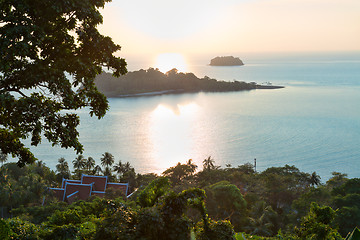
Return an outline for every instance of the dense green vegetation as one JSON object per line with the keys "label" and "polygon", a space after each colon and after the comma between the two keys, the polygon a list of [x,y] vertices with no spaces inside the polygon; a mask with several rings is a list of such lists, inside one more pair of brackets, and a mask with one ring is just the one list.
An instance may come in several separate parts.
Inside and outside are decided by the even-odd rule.
{"label": "dense green vegetation", "polygon": [[[74,171],[70,172],[66,159],[60,159],[55,171],[51,170],[43,163],[39,162],[20,168],[14,163],[3,163],[0,172],[0,203],[3,220],[0,221],[0,233],[13,239],[195,239],[250,239],[298,239],[343,239],[360,224],[360,179],[348,179],[346,174],[334,172],[332,177],[323,184],[315,172],[311,174],[302,172],[294,166],[272,167],[260,172],[255,172],[253,165],[249,163],[235,167],[228,165],[224,168],[217,166],[211,157],[205,159],[201,170],[190,160],[183,164],[179,163],[158,175],[153,173],[145,174],[136,174],[134,168],[128,163],[118,161],[109,153],[104,153],[100,160],[101,166],[95,165],[94,159],[80,156],[73,160]],[[104,199],[92,198],[86,201],[77,201],[71,205],[53,200],[47,190],[48,186],[59,187],[62,177],[76,178],[83,173],[96,174],[106,174],[114,181],[130,182],[133,193],[129,198],[109,191]]]}
{"label": "dense green vegetation", "polygon": [[127,74],[116,79],[109,73],[103,73],[97,77],[95,83],[99,90],[109,97],[118,97],[125,95],[154,92],[163,92],[168,91],[169,93],[178,92],[198,92],[202,91],[207,92],[218,92],[237,91],[255,89],[260,87],[254,83],[248,83],[236,81],[232,82],[220,81],[205,76],[204,78],[199,78],[192,73],[186,73],[178,72],[175,68],[166,73],[162,73],[157,69],[150,68],[147,70],[140,70],[127,73]]}

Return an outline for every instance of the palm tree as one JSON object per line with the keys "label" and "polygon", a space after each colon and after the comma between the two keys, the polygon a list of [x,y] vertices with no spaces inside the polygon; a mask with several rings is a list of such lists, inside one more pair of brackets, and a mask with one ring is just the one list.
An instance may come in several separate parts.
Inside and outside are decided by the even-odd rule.
{"label": "palm tree", "polygon": [[103,171],[104,176],[107,176],[110,182],[111,181],[113,180],[112,169],[108,166],[107,165]]}
{"label": "palm tree", "polygon": [[248,229],[252,232],[249,232],[253,235],[270,236],[273,234],[272,230],[270,229],[274,226],[273,225],[271,222],[267,222],[266,219],[265,215],[262,215],[261,217],[257,219],[253,218],[249,218],[249,226],[246,228]]}
{"label": "palm tree", "polygon": [[322,182],[320,181],[321,177],[320,176],[315,173],[317,172],[313,172],[310,177],[309,181],[310,185],[314,187],[315,185],[317,186]]}
{"label": "palm tree", "polygon": [[86,164],[85,159],[83,155],[78,155],[75,159],[74,161],[73,159],[73,164],[75,171],[74,170],[75,176],[76,174],[79,179],[81,177],[82,171],[85,168]]}
{"label": "palm tree", "polygon": [[7,160],[7,154],[5,154],[0,151],[0,162],[2,163],[2,167],[3,165]]}
{"label": "palm tree", "polygon": [[92,174],[96,175],[100,175],[102,172],[102,170],[100,166],[98,165],[96,165],[93,170],[92,173]]}
{"label": "palm tree", "polygon": [[123,174],[125,169],[125,168],[124,164],[120,161],[122,160],[119,160],[118,163],[113,166],[113,171],[117,172],[115,173],[119,175],[119,177],[120,179]]}
{"label": "palm tree", "polygon": [[123,164],[120,159],[119,162],[113,166],[113,170],[119,175],[119,180],[121,180],[124,175],[129,172],[135,172],[134,168],[133,168],[129,162],[127,162],[124,164]]}
{"label": "palm tree", "polygon": [[231,168],[233,166],[230,164],[225,164],[226,168]]}
{"label": "palm tree", "polygon": [[64,157],[58,159],[58,164],[56,165],[57,179],[60,183],[63,178],[67,179],[71,176],[68,163],[65,159],[66,158],[62,158]]}
{"label": "palm tree", "polygon": [[65,157],[64,159],[63,157],[58,159],[58,164],[56,166],[56,173],[57,171],[59,175],[63,177],[68,178],[70,176],[70,172],[68,164],[65,159]]}
{"label": "palm tree", "polygon": [[189,159],[187,163],[187,165],[189,168],[190,175],[191,174],[193,174],[196,170],[198,166],[192,162],[192,159]]}
{"label": "palm tree", "polygon": [[31,164],[34,166],[34,170],[33,171],[38,174],[42,177],[44,177],[45,173],[45,170],[44,172],[46,165],[45,167],[45,163],[41,160],[37,160],[34,164]]}
{"label": "palm tree", "polygon": [[80,154],[80,155],[77,156],[73,162],[74,168],[77,170],[81,170],[85,168],[86,164],[84,156]]}
{"label": "palm tree", "polygon": [[210,155],[208,158],[203,160],[203,170],[208,170],[206,171],[213,170],[217,167],[215,167],[215,163],[214,159],[210,158],[212,157]]}
{"label": "palm tree", "polygon": [[123,172],[119,179],[121,183],[122,182],[127,182],[129,185],[129,190],[131,193],[134,189],[135,184],[136,186],[135,180],[136,182],[136,175],[135,170],[131,165],[129,162],[125,162],[127,163],[123,164]]}
{"label": "palm tree", "polygon": [[107,152],[106,152],[101,156],[104,156],[100,159],[101,161],[101,165],[105,167],[109,167],[113,165],[114,161],[114,157],[111,153]]}
{"label": "palm tree", "polygon": [[92,157],[88,157],[85,163],[85,165],[87,169],[88,172],[90,172],[90,171],[95,165],[95,161]]}
{"label": "palm tree", "polygon": [[129,162],[126,162],[124,165],[124,173],[128,172],[129,171],[134,171],[134,169]]}
{"label": "palm tree", "polygon": [[271,207],[272,206],[267,206],[265,202],[264,201],[260,201],[253,205],[250,213],[250,217],[248,219],[250,224],[246,227],[244,227],[248,230],[250,230],[251,234],[256,235],[271,236],[273,233],[273,226],[274,228],[273,222],[276,222],[277,214]]}

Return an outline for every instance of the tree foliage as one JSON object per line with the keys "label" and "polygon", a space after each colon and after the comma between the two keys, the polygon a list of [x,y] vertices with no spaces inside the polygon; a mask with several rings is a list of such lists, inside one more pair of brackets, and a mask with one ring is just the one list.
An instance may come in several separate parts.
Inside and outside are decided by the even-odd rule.
{"label": "tree foliage", "polygon": [[[24,231],[27,239],[35,238],[46,239],[102,239],[103,235],[110,239],[189,239],[190,237],[198,239],[233,239],[235,231],[241,231],[247,239],[341,239],[339,233],[344,237],[359,224],[360,183],[358,179],[343,178],[344,174],[335,174],[339,181],[330,180],[325,184],[311,184],[312,174],[301,172],[293,166],[270,168],[262,172],[255,172],[251,163],[235,167],[228,166],[224,168],[219,167],[190,174],[186,171],[178,172],[180,181],[174,184],[165,176],[160,177],[155,174],[137,174],[128,162],[124,164],[119,161],[116,165],[119,171],[120,179],[133,179],[135,187],[140,187],[129,199],[115,193],[107,193],[103,199],[92,197],[85,201],[79,201],[72,204],[45,201],[46,205],[42,206],[41,199],[46,195],[46,186],[54,186],[59,179],[41,161],[21,168],[14,163],[8,163],[0,167],[0,205],[5,207],[4,214],[10,216],[8,209],[17,219],[12,226],[8,220],[7,222],[13,232]],[[195,167],[191,160],[184,164],[179,164],[168,169],[167,173],[172,173],[178,166]],[[277,196],[270,191],[276,191],[284,196]],[[237,234],[235,238],[242,239],[242,234]],[[290,196],[290,199],[281,199],[285,196]]]}
{"label": "tree foliage", "polygon": [[58,160],[58,164],[56,166],[56,171],[59,177],[59,179],[64,179],[62,178],[68,179],[70,176],[70,171],[69,166],[65,158],[59,158]]}
{"label": "tree foliage", "polygon": [[229,221],[225,220],[221,220],[217,221],[211,220],[209,224],[209,230],[205,232],[204,224],[203,222],[199,222],[196,226],[196,239],[201,240],[233,240],[234,238],[234,232],[233,227]]}
{"label": "tree foliage", "polygon": [[351,231],[354,227],[355,224],[360,224],[360,178],[354,178],[348,180],[341,185],[333,189],[332,194],[334,195],[332,199],[332,206],[338,210],[337,214],[335,218],[335,222],[340,226],[339,232],[344,235]]}
{"label": "tree foliage", "polygon": [[245,210],[247,204],[242,195],[239,189],[234,185],[226,181],[221,181],[206,188],[207,195],[209,199],[208,199],[207,203],[210,208],[216,211],[212,214],[218,218],[227,218],[233,214],[234,212],[238,212],[243,213]]}
{"label": "tree foliage", "polygon": [[7,223],[7,222],[2,219],[0,219],[0,239],[6,240],[9,239],[10,232],[10,228]]}
{"label": "tree foliage", "polygon": [[360,239],[360,231],[357,227],[351,232],[349,232],[349,233],[345,239],[346,240],[353,240]]}
{"label": "tree foliage", "polygon": [[296,229],[297,236],[301,239],[318,240],[338,239],[342,239],[341,235],[337,231],[336,229],[332,228],[330,224],[331,224],[335,216],[335,212],[332,208],[327,206],[321,207],[317,203],[312,203],[310,210],[308,214],[302,221],[301,227]]}
{"label": "tree foliage", "polygon": [[206,204],[210,217],[216,220],[220,220],[225,219],[229,220],[233,224],[236,229],[241,229],[241,226],[244,225],[246,217],[246,208],[247,204],[240,191],[238,187],[226,181],[221,181],[205,188],[207,197]]}
{"label": "tree foliage", "polygon": [[108,73],[103,73],[97,77],[96,86],[107,96],[114,96],[144,93],[153,92],[162,92],[162,91],[170,93],[175,92],[218,92],[241,91],[255,89],[260,86],[255,84],[237,81],[230,82],[217,80],[207,77],[199,78],[192,73],[186,73],[178,72],[177,69],[173,69],[165,73],[160,72],[159,69],[148,68],[150,69],[134,71],[120,77],[119,81],[114,81],[113,77]]}
{"label": "tree foliage", "polygon": [[153,181],[144,189],[139,193],[138,200],[138,204],[142,207],[150,207],[154,205],[162,195],[164,195],[170,188],[170,183],[167,177],[162,177]]}
{"label": "tree foliage", "polygon": [[26,206],[27,207],[36,204],[41,204],[45,195],[47,194],[47,188],[56,185],[56,177],[55,173],[43,164],[34,163],[21,168],[16,165],[16,163],[6,163],[0,169],[0,208],[5,207],[6,210],[1,209],[1,215],[6,215],[9,210],[22,206]]}
{"label": "tree foliage", "polygon": [[104,167],[111,167],[113,165],[114,161],[114,157],[111,153],[107,152],[105,152],[102,156],[101,160],[100,158],[101,162],[101,165]]}
{"label": "tree foliage", "polygon": [[189,159],[187,163],[188,164],[183,164],[179,163],[175,166],[169,168],[163,172],[163,175],[169,177],[169,178],[174,185],[179,183],[183,180],[194,174],[195,171],[197,167],[195,164],[193,164],[191,159]]}
{"label": "tree foliage", "polygon": [[72,111],[85,107],[89,107],[91,116],[103,117],[109,106],[105,96],[98,91],[94,83],[95,76],[102,72],[102,67],[107,67],[112,70],[115,76],[126,73],[126,63],[124,59],[116,57],[112,54],[121,48],[116,44],[108,37],[101,35],[96,28],[102,21],[102,16],[99,11],[109,0],[59,1],[37,0],[1,0],[0,5],[0,147],[1,152],[18,157],[19,166],[34,162],[36,158],[22,141],[28,137],[31,141],[31,145],[36,146],[41,142],[43,135],[54,145],[59,145],[64,148],[73,148],[78,154],[84,150],[78,139],[79,134],[76,128],[79,124],[79,117]]}
{"label": "tree foliage", "polygon": [[5,154],[0,151],[0,161],[3,165],[7,160],[7,154]]}
{"label": "tree foliage", "polygon": [[7,221],[8,225],[10,226],[10,230],[9,239],[30,240],[35,240],[39,239],[40,226],[23,220],[19,218],[12,218]]}
{"label": "tree foliage", "polygon": [[245,227],[251,234],[263,236],[270,236],[274,235],[275,231],[274,227],[277,225],[278,219],[278,214],[273,210],[271,206],[267,206],[265,202],[263,201],[259,201],[261,202],[258,202],[252,206],[251,213],[249,217],[249,222],[248,226]]}

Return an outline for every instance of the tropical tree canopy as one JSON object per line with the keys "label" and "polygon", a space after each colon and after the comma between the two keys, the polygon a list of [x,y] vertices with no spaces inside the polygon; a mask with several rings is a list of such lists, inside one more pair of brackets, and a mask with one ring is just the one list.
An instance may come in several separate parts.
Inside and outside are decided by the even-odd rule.
{"label": "tropical tree canopy", "polygon": [[96,28],[102,21],[102,16],[99,11],[110,0],[71,0],[67,1],[29,0],[1,0],[0,5],[0,150],[5,154],[10,154],[14,157],[18,157],[18,166],[33,162],[37,159],[30,150],[24,145],[23,140],[29,137],[33,146],[37,146],[44,136],[54,145],[59,145],[64,148],[73,148],[78,154],[83,152],[83,147],[78,138],[79,117],[75,113],[61,110],[74,110],[89,106],[91,116],[103,117],[108,107],[107,99],[95,86],[94,81],[95,77],[102,72],[103,66],[113,71],[114,77],[127,73],[125,60],[112,54],[120,49],[120,46],[114,43],[111,38],[101,35]]}
{"label": "tropical tree canopy", "polygon": [[101,156],[104,156],[100,159],[101,161],[101,165],[105,167],[109,167],[113,165],[114,161],[114,157],[111,153],[107,152],[106,152]]}
{"label": "tropical tree canopy", "polygon": [[90,169],[94,168],[95,164],[95,160],[91,157],[88,157],[86,161],[86,164],[85,164],[88,171],[90,171]]}
{"label": "tropical tree canopy", "polygon": [[74,170],[75,169],[80,170],[86,167],[86,160],[83,155],[78,155],[73,161]]}
{"label": "tropical tree canopy", "polygon": [[195,164],[193,164],[191,159],[189,159],[187,163],[188,164],[184,164],[178,163],[176,166],[172,167],[171,167],[163,172],[163,175],[169,177],[172,183],[178,183],[185,178],[186,178],[192,175],[195,171],[197,167]]}
{"label": "tropical tree canopy", "polygon": [[2,164],[6,162],[7,160],[7,155],[3,153],[0,151],[0,161]]}
{"label": "tropical tree canopy", "polygon": [[216,169],[217,167],[216,168],[214,159],[210,158],[212,157],[210,155],[209,157],[203,160],[203,171],[207,171]]}
{"label": "tropical tree canopy", "polygon": [[56,172],[62,177],[69,178],[70,176],[70,171],[68,163],[65,159],[66,158],[59,158],[58,160],[58,164],[56,166]]}

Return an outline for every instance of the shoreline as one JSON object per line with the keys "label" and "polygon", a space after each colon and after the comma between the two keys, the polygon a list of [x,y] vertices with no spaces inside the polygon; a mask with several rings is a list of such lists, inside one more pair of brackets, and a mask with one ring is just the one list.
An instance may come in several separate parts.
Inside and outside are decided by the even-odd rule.
{"label": "shoreline", "polygon": [[[129,98],[133,97],[133,98],[137,97],[156,96],[172,94],[191,93],[195,93],[206,92],[204,91],[187,91],[183,89],[173,89],[175,90],[170,90],[156,91],[139,93],[129,94],[122,94],[118,95],[108,96],[110,98]],[[285,86],[281,86],[263,85],[255,85],[255,87],[251,89],[247,89],[230,91],[205,91],[209,93],[221,92],[225,93],[226,92],[234,92],[247,91],[259,89],[280,89],[285,88]]]}
{"label": "shoreline", "polygon": [[122,94],[115,96],[110,96],[113,98],[123,98],[136,97],[149,96],[153,96],[169,94],[185,93],[185,90],[181,89],[177,90],[166,90],[160,91],[146,92],[142,93],[128,94]]}
{"label": "shoreline", "polygon": [[256,89],[281,89],[286,87],[284,86],[280,86],[266,85],[256,85]]}

